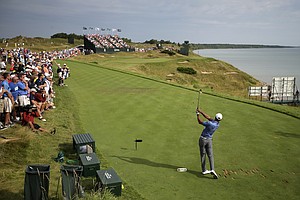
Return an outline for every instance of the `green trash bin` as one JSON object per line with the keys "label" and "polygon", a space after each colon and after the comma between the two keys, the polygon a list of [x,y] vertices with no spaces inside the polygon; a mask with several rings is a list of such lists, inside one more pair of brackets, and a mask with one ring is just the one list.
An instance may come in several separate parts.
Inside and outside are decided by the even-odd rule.
{"label": "green trash bin", "polygon": [[99,190],[107,189],[113,194],[116,196],[121,196],[122,188],[122,181],[113,168],[107,168],[109,169],[101,170],[97,170],[97,177],[96,175],[97,182],[97,186]]}
{"label": "green trash bin", "polygon": [[83,195],[83,190],[81,184],[81,176],[83,171],[83,167],[82,166],[74,165],[63,165],[61,166],[62,184],[62,194],[64,198],[64,200],[70,200],[77,199],[77,197],[82,197]]}
{"label": "green trash bin", "polygon": [[83,167],[83,176],[86,177],[95,177],[96,175],[96,171],[99,170],[100,170],[100,161],[95,153],[92,153],[88,154],[79,154],[79,157],[80,163]]}
{"label": "green trash bin", "polygon": [[28,165],[26,168],[25,173],[24,194],[24,199],[27,200],[47,200],[48,198],[49,187],[50,173],[50,165],[43,165],[37,164],[35,165]]}

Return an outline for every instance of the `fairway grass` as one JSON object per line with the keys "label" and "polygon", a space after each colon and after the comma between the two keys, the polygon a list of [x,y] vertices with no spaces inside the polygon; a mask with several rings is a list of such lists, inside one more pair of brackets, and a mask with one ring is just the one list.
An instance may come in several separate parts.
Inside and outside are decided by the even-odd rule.
{"label": "fairway grass", "polygon": [[[200,107],[210,115],[221,112],[224,118],[219,129],[214,135],[215,168],[220,177],[217,181],[212,179],[211,175],[203,176],[201,174],[198,147],[198,139],[203,128],[197,124],[195,113],[197,101],[197,91],[176,87],[155,81],[87,64],[65,61],[71,69],[71,78],[67,80],[68,88],[74,95],[70,102],[74,100],[78,103],[74,112],[78,110],[79,120],[84,131],[91,133],[96,141],[96,147],[126,183],[131,186],[146,199],[267,199],[298,199],[300,182],[299,177],[300,150],[299,146],[300,132],[299,119],[253,105],[204,94],[200,98]],[[179,173],[175,170],[179,167],[185,167],[189,170],[184,173]],[[135,139],[143,139],[136,151],[134,141]]]}

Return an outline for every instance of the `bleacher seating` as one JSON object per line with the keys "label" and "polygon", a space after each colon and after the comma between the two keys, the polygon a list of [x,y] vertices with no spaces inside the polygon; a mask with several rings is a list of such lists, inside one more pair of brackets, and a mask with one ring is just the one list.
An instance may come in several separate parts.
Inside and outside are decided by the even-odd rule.
{"label": "bleacher seating", "polygon": [[113,35],[108,35],[92,34],[88,34],[84,36],[98,48],[114,48],[112,49],[119,48],[117,49],[126,48],[130,48],[130,46],[125,42],[117,35],[111,36]]}

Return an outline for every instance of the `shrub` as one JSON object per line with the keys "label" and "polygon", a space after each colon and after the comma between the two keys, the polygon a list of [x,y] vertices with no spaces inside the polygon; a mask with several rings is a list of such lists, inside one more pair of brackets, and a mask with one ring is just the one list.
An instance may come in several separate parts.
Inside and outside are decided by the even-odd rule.
{"label": "shrub", "polygon": [[175,52],[168,50],[164,50],[160,52],[163,53],[170,55],[168,56],[172,56],[176,54]]}
{"label": "shrub", "polygon": [[182,73],[191,74],[196,74],[197,73],[193,68],[187,67],[178,67],[177,70],[178,71]]}

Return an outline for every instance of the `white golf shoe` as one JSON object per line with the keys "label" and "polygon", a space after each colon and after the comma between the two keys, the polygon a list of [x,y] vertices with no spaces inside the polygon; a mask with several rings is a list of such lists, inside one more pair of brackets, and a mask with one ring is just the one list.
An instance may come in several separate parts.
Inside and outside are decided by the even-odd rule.
{"label": "white golf shoe", "polygon": [[202,172],[202,175],[205,175],[211,173],[211,171],[207,170],[206,170]]}
{"label": "white golf shoe", "polygon": [[212,171],[211,169],[210,174],[213,175],[214,179],[218,179],[218,177],[217,173],[213,170]]}

